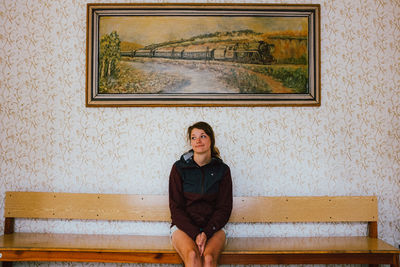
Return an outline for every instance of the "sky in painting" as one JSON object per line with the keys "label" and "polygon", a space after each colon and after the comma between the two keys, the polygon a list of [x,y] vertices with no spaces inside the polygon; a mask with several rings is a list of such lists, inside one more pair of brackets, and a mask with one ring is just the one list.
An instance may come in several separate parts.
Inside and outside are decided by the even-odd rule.
{"label": "sky in painting", "polygon": [[259,33],[282,31],[292,30],[293,31],[301,31],[307,29],[307,17],[210,17],[204,17],[182,16],[178,17],[170,16],[156,16],[114,17],[111,16],[107,17],[101,17],[99,25],[100,37],[113,31],[117,31],[122,41],[133,42],[143,45],[148,45],[167,41],[185,39],[198,35],[208,33],[244,30],[249,29]]}

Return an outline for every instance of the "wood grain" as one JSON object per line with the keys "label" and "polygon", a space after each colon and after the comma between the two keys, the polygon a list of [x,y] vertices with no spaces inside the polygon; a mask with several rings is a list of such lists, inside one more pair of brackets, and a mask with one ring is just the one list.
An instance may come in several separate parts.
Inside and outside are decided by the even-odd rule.
{"label": "wood grain", "polygon": [[359,197],[345,196],[343,197],[236,197],[234,200],[234,209],[231,216],[230,222],[358,222],[377,221],[378,217],[377,197]]}
{"label": "wood grain", "polygon": [[[149,252],[157,253],[174,252],[169,236],[116,235],[61,234],[31,233],[15,233],[8,235],[0,236],[0,251],[5,249],[12,250],[23,249],[28,250],[65,251],[84,251],[107,252],[140,252],[144,253]],[[223,253],[252,254],[262,254],[267,252],[271,254],[282,254],[295,252],[302,253],[391,253],[399,252],[394,247],[378,239],[366,237],[255,237],[235,237],[233,238],[228,238],[227,244]]]}
{"label": "wood grain", "polygon": [[[158,195],[133,195],[99,194],[59,193],[24,192],[6,192],[5,217],[26,218],[86,219],[109,220],[170,221],[170,215],[168,203],[168,196]],[[378,221],[378,210],[376,197],[369,197],[235,197],[230,222],[353,222]]]}
{"label": "wood grain", "polygon": [[[2,260],[57,261],[113,262],[181,263],[180,259],[172,247],[168,236],[141,236],[119,235],[86,235],[64,234],[17,233],[0,237],[0,253],[2,253]],[[220,264],[237,264],[241,263],[254,264],[281,263],[287,262],[296,263],[391,263],[398,252],[395,248],[380,240],[367,237],[324,237],[302,238],[295,237],[285,238],[273,238],[267,237],[259,238],[240,237],[228,239],[227,245],[221,256]]]}

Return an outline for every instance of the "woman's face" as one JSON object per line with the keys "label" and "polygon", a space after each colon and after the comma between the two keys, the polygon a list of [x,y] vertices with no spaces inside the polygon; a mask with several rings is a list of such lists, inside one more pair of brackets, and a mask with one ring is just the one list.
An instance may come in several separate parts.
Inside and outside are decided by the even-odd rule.
{"label": "woman's face", "polygon": [[210,137],[206,134],[204,130],[200,129],[194,128],[191,133],[190,140],[191,138],[191,145],[194,152],[200,154],[207,153],[211,153],[211,141]]}

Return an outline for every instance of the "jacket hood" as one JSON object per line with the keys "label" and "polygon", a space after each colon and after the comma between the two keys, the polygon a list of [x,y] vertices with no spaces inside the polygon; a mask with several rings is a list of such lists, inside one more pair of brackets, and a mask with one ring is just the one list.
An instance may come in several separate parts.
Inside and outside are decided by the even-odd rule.
{"label": "jacket hood", "polygon": [[[185,153],[181,156],[179,161],[177,162],[183,167],[185,167],[198,166],[193,159],[194,154],[193,150],[189,150],[189,151]],[[221,162],[223,161],[219,158],[213,156],[210,163],[207,164],[219,162],[223,163]]]}

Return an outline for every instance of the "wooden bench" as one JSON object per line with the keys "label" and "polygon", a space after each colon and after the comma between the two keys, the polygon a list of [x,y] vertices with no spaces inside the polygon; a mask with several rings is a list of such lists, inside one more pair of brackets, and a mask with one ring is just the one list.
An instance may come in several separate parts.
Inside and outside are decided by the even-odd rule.
{"label": "wooden bench", "polygon": [[[86,220],[150,221],[165,222],[170,221],[170,216],[167,196],[143,195],[88,194],[24,192],[7,192],[5,202],[5,226],[4,235],[0,237],[0,261],[4,261],[4,265],[10,266],[12,261],[59,261],[92,262],[147,263],[183,263],[170,244],[168,233],[162,236],[98,235],[41,233],[14,233],[14,223],[16,218],[66,219]],[[399,267],[399,250],[377,238],[378,206],[376,197],[234,197],[234,210],[229,223],[290,223],[307,222],[311,223],[366,222],[368,232],[367,236],[325,237],[229,237],[227,245],[219,260],[221,264],[390,264],[394,267]]]}

